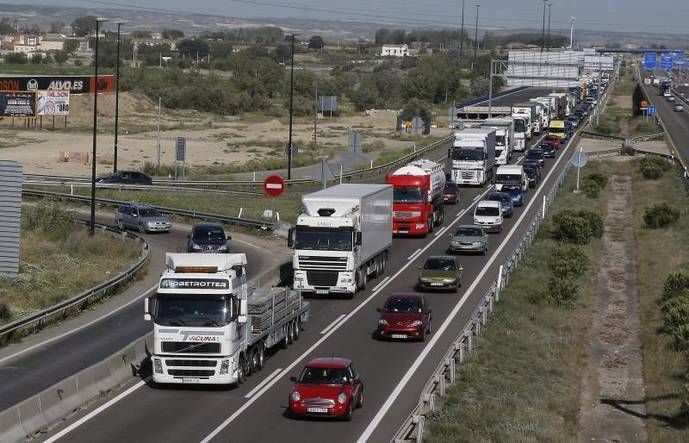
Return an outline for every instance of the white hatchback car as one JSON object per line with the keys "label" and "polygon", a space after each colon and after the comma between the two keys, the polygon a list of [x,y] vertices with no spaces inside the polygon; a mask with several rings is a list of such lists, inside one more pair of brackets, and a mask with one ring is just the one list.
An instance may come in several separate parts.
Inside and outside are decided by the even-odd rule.
{"label": "white hatchback car", "polygon": [[479,201],[475,209],[473,218],[474,224],[482,226],[486,232],[494,232],[498,233],[502,231],[503,216],[502,215],[502,206],[500,201],[483,200]]}

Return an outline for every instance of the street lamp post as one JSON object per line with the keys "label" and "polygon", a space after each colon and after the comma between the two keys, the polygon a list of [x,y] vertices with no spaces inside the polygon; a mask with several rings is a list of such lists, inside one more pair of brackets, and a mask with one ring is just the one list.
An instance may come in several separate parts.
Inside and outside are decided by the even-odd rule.
{"label": "street lamp post", "polygon": [[124,22],[117,22],[117,30],[116,73],[115,84],[116,82],[115,99],[115,112],[114,135],[113,165],[113,173],[117,173],[118,151],[118,129],[119,107],[119,90],[120,68],[120,56],[121,34],[121,26]]}
{"label": "street lamp post", "polygon": [[289,108],[289,129],[287,151],[288,173],[287,180],[291,179],[292,157],[292,139],[293,117],[293,97],[294,75],[294,50],[295,36],[299,34],[291,34],[291,55],[290,78]]}
{"label": "street lamp post", "polygon": [[90,214],[90,235],[95,235],[95,208],[96,186],[96,163],[97,141],[97,116],[98,94],[98,59],[99,37],[99,24],[107,20],[98,17],[96,20],[94,60],[94,100],[93,123],[93,137],[92,156],[91,161],[92,165],[91,176],[91,191]]}
{"label": "street lamp post", "polygon": [[541,48],[541,52],[545,51],[544,50],[545,44],[545,23],[547,0],[543,0],[543,6],[544,4],[543,11],[542,27]]}
{"label": "street lamp post", "polygon": [[552,47],[551,42],[551,31],[550,33],[551,27],[551,13],[552,3],[548,3],[548,13],[547,34],[547,40],[548,48]]}
{"label": "street lamp post", "polygon": [[460,41],[460,58],[464,57],[463,56],[464,36],[464,28],[465,8],[465,4],[466,0],[462,0],[461,17]]}
{"label": "street lamp post", "polygon": [[477,52],[479,44],[478,39],[478,28],[479,14],[479,10],[480,4],[475,4],[476,10],[475,31],[475,44],[473,57],[471,67],[472,72],[473,70],[474,64],[477,56]]}

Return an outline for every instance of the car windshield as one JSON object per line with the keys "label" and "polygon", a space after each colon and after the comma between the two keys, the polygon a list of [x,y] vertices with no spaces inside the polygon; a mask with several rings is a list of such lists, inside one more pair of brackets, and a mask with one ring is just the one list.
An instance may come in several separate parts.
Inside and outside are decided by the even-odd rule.
{"label": "car windshield", "polygon": [[488,198],[488,200],[495,201],[500,201],[502,202],[511,201],[510,195],[498,193],[492,193]]}
{"label": "car windshield", "polygon": [[484,153],[482,149],[478,148],[460,148],[454,147],[451,152],[451,156],[452,160],[469,161],[479,161],[484,160]]}
{"label": "car windshield", "polygon": [[231,299],[225,300],[225,296],[194,294],[193,296],[185,295],[159,295],[156,298],[153,315],[157,324],[169,326],[221,326],[227,323],[231,319],[232,307]]}
{"label": "car windshield", "polygon": [[225,235],[223,229],[220,227],[198,227],[194,229],[192,237],[195,240],[225,240]]}
{"label": "car windshield", "polygon": [[474,228],[468,227],[466,228],[459,228],[456,233],[455,235],[458,236],[476,237],[480,237],[483,236],[482,230],[478,228]]}
{"label": "car windshield", "polygon": [[383,310],[387,313],[422,313],[421,300],[416,298],[402,297],[390,297],[387,301]]}
{"label": "car windshield", "polygon": [[331,384],[340,385],[345,384],[350,380],[348,380],[346,368],[331,368],[305,367],[298,382],[306,384]]}
{"label": "car windshield", "polygon": [[338,229],[336,228],[321,228],[301,226],[297,226],[295,238],[295,248],[301,250],[318,250],[341,251],[352,251],[353,236],[351,228]]}
{"label": "car windshield", "polygon": [[424,199],[423,193],[421,189],[417,187],[393,187],[393,199],[394,203],[423,203]]}
{"label": "car windshield", "polygon": [[506,193],[512,194],[515,193],[520,193],[521,191],[520,187],[512,185],[513,186],[508,185],[504,185],[502,188],[502,190]]}
{"label": "car windshield", "polygon": [[498,216],[499,214],[499,208],[494,206],[480,206],[476,208],[476,210],[475,215],[480,216]]}
{"label": "car windshield", "polygon": [[144,209],[139,209],[139,213],[141,217],[160,217],[161,215],[160,211],[156,209],[152,208],[146,208]]}
{"label": "car windshield", "polygon": [[523,179],[521,174],[504,174],[504,173],[496,176],[496,182],[498,183],[515,182],[519,182]]}
{"label": "car windshield", "polygon": [[527,153],[527,158],[538,159],[542,157],[543,156],[543,152],[541,151],[532,150]]}
{"label": "car windshield", "polygon": [[524,120],[518,119],[514,121],[514,131],[520,133],[526,132],[526,126]]}
{"label": "car windshield", "polygon": [[429,270],[440,270],[445,271],[456,270],[456,264],[454,260],[450,258],[429,258],[424,265],[424,269]]}

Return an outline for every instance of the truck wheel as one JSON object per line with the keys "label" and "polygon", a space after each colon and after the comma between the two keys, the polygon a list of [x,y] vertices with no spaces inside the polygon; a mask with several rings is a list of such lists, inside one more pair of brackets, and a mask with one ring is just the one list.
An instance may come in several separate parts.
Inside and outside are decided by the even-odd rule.
{"label": "truck wheel", "polygon": [[237,371],[237,384],[239,385],[244,383],[246,379],[246,359],[244,354],[240,354]]}
{"label": "truck wheel", "polygon": [[429,216],[428,221],[428,233],[432,233],[433,232],[434,220],[434,216]]}
{"label": "truck wheel", "polygon": [[298,319],[296,320],[295,321],[294,336],[294,340],[297,341],[299,337],[301,328],[301,323]]}
{"label": "truck wheel", "polygon": [[260,343],[256,344],[253,350],[251,360],[252,370],[254,373],[258,372],[263,368],[264,360],[264,353],[263,342],[258,342]]}
{"label": "truck wheel", "polygon": [[366,280],[366,273],[363,269],[363,268],[358,271],[357,270],[356,279],[356,287],[361,290],[365,290],[367,281]]}

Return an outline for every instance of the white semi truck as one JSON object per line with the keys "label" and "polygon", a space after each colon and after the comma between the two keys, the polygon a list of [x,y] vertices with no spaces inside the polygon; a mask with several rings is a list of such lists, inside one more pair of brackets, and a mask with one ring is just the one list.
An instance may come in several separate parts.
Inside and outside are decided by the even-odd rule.
{"label": "white semi truck", "polygon": [[495,164],[502,165],[509,163],[512,153],[514,142],[514,120],[510,117],[506,117],[502,118],[493,118],[485,120],[481,128],[496,128],[495,159]]}
{"label": "white semi truck", "polygon": [[540,121],[541,131],[542,131],[549,127],[550,119],[550,114],[551,100],[543,97],[538,98],[533,98],[529,101],[537,105],[538,118]]}
{"label": "white semi truck", "polygon": [[304,302],[300,293],[286,288],[249,291],[246,276],[246,254],[182,253],[167,253],[164,270],[155,295],[145,299],[145,319],[153,322],[153,351],[151,357],[154,382],[165,384],[241,384],[245,378],[263,367],[266,350],[280,344],[289,345],[299,334],[302,323],[308,320],[309,304]]}
{"label": "white semi truck", "polygon": [[389,185],[369,184],[342,184],[302,196],[302,212],[298,217],[296,225],[289,233],[288,244],[293,250],[294,288],[317,295],[338,294],[354,295],[359,289],[365,288],[368,280],[383,273],[386,267],[392,242],[392,231],[393,187]]}
{"label": "white semi truck", "polygon": [[527,140],[534,136],[537,127],[536,120],[537,115],[536,110],[535,104],[528,102],[512,106],[512,116],[520,116],[524,117],[527,121]]}
{"label": "white semi truck", "polygon": [[496,137],[496,128],[465,129],[455,132],[453,144],[448,153],[452,168],[451,177],[453,182],[463,185],[483,185],[492,180],[495,161]]}
{"label": "white semi truck", "polygon": [[527,142],[529,138],[529,116],[525,114],[513,114],[512,117],[514,124],[514,151],[525,151],[527,146]]}

